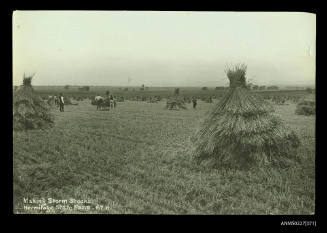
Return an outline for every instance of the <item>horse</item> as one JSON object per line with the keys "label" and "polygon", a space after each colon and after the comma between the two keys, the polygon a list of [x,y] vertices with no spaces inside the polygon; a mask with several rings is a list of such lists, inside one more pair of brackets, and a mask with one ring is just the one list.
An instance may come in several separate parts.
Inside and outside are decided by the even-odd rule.
{"label": "horse", "polygon": [[100,110],[104,108],[108,108],[108,111],[110,106],[110,101],[107,99],[101,96],[96,96],[92,102],[91,102],[92,104],[97,106],[97,110]]}

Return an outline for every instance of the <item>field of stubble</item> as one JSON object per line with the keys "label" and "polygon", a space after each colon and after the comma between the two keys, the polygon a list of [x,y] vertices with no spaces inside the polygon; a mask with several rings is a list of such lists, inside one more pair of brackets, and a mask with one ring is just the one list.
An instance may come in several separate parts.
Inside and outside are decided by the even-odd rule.
{"label": "field of stubble", "polygon": [[188,104],[188,110],[174,111],[164,110],[165,103],[126,102],[118,103],[118,107],[111,111],[99,111],[86,100],[75,106],[65,106],[65,113],[60,113],[58,109],[53,110],[55,117],[55,125],[52,129],[15,132],[13,137],[14,155],[14,213],[39,213],[43,211],[28,211],[23,209],[23,198],[88,199],[97,200],[98,205],[109,206],[107,211],[65,210],[56,210],[55,213],[94,213],[127,214],[279,214],[313,214],[315,205],[315,117],[294,115],[295,104],[275,106],[277,113],[299,134],[303,144],[299,150],[301,161],[288,168],[272,168],[244,170],[212,169],[197,165],[192,160],[191,155],[192,145],[189,139],[194,133],[204,115],[214,104],[199,102],[196,111]]}

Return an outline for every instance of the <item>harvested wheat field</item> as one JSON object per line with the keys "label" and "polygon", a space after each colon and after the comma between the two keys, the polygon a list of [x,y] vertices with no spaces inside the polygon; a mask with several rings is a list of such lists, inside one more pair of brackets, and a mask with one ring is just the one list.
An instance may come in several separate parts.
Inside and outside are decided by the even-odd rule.
{"label": "harvested wheat field", "polygon": [[[111,111],[96,111],[87,99],[76,105],[67,105],[63,113],[52,109],[55,119],[53,128],[14,132],[13,138],[14,152],[14,213],[73,213],[148,214],[271,214],[288,215],[313,214],[315,206],[315,116],[294,115],[296,104],[282,105],[275,105],[276,112],[296,133],[302,142],[298,152],[298,160],[288,167],[269,166],[265,167],[253,167],[249,169],[212,168],[194,163],[191,154],[194,146],[190,140],[205,115],[212,107],[211,103],[200,102],[196,110],[192,109],[191,104],[187,104],[188,111],[167,111],[164,107],[167,102],[152,103],[129,101],[119,103],[119,107]],[[90,200],[89,203],[75,204],[79,200]],[[28,210],[27,205],[36,207]]]}

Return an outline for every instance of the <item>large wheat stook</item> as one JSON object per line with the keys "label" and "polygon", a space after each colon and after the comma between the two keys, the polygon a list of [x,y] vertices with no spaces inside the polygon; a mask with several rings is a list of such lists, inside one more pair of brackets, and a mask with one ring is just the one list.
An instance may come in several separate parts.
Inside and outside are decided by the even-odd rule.
{"label": "large wheat stook", "polygon": [[273,106],[258,96],[251,93],[246,87],[246,80],[245,76],[247,67],[243,65],[237,65],[226,70],[227,76],[230,82],[230,88],[227,93],[208,114],[201,127],[192,139],[195,144],[194,157],[200,161],[207,159],[214,159],[216,165],[241,166],[245,164],[254,163],[260,164],[274,162],[279,163],[297,155],[295,150],[300,144],[299,138],[292,129],[287,126],[274,112]]}
{"label": "large wheat stook", "polygon": [[50,111],[50,108],[34,90],[31,84],[32,77],[25,77],[25,74],[23,80],[23,84],[18,89],[14,91],[13,96],[13,130],[20,130],[35,129],[51,127],[53,124],[53,117]]}

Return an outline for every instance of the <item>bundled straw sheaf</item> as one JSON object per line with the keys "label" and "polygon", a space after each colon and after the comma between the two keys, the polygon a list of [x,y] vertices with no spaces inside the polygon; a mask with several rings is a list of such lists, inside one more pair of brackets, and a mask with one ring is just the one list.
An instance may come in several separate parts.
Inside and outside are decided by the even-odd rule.
{"label": "bundled straw sheaf", "polygon": [[[300,142],[297,136],[278,116],[273,114],[274,111],[273,106],[258,96],[255,95],[245,88],[243,80],[245,80],[245,72],[241,73],[238,69],[234,69],[237,75],[233,76],[233,71],[229,71],[227,74],[231,81],[231,87],[228,92],[212,110],[202,124],[201,128],[192,139],[195,144],[195,157],[201,160],[208,158],[214,158],[216,163],[222,165],[231,165],[254,162],[255,163],[279,162],[284,158],[295,156],[294,150],[299,146]],[[247,69],[243,65],[243,69]]]}
{"label": "bundled straw sheaf", "polygon": [[73,105],[72,101],[70,100],[72,99],[66,96],[64,96],[64,104],[67,105]]}
{"label": "bundled straw sheaf", "polygon": [[230,82],[230,86],[231,88],[236,87],[246,87],[246,80],[245,76],[247,68],[248,67],[244,64],[240,64],[242,63],[232,66],[228,67],[226,67],[225,72]]}
{"label": "bundled straw sheaf", "polygon": [[185,101],[181,99],[173,98],[174,99],[169,99],[166,104],[166,109],[170,110],[174,110],[187,109],[187,107],[185,105]]}
{"label": "bundled straw sheaf", "polygon": [[315,100],[314,96],[311,96],[309,95],[298,103],[296,108],[295,113],[299,115],[304,115],[308,116],[311,115],[315,115],[316,113]]}
{"label": "bundled straw sheaf", "polygon": [[14,130],[22,130],[33,129],[44,128],[52,126],[53,122],[53,116],[51,115],[49,107],[44,102],[40,96],[33,90],[31,83],[31,77],[23,79],[23,85],[18,88],[13,94],[13,126]]}
{"label": "bundled straw sheaf", "polygon": [[185,102],[183,98],[179,96],[179,88],[176,88],[174,92],[174,96],[170,97],[167,101],[166,103],[166,107],[165,108],[169,110],[174,110],[187,109]]}

